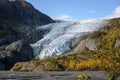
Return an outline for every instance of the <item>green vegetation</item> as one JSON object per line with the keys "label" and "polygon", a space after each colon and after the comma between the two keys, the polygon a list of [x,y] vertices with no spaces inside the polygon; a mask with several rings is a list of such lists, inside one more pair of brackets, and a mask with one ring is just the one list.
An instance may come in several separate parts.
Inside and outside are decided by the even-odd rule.
{"label": "green vegetation", "polygon": [[103,36],[106,35],[106,32],[103,32],[99,30],[97,31],[96,31],[89,37],[92,39],[98,39]]}
{"label": "green vegetation", "polygon": [[[119,40],[120,42],[120,18],[116,18],[109,21],[109,23],[98,31],[97,31],[90,36],[91,38],[95,38],[100,39],[101,42],[99,44],[97,50],[93,51],[86,50],[82,52],[79,52],[79,51],[72,54],[66,55],[62,55],[58,57],[49,58],[44,60],[34,60],[34,63],[36,63],[36,68],[39,67],[43,66],[43,70],[52,71],[56,71],[54,70],[61,71],[80,71],[87,70],[91,71],[98,70],[104,70],[110,74],[109,79],[109,80],[113,80],[114,77],[119,76],[120,76],[120,45],[118,46],[116,46],[116,40]],[[17,71],[19,71],[22,69],[17,69]]]}

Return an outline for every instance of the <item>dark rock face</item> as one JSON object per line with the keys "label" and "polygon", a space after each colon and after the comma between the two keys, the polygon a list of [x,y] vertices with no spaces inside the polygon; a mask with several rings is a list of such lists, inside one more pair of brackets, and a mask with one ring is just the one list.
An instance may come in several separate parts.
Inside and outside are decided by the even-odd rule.
{"label": "dark rock face", "polygon": [[42,13],[37,10],[30,4],[24,0],[0,0],[0,15],[3,16],[7,17],[9,20],[14,20],[12,21],[16,22],[21,25],[25,25],[36,26],[42,25],[54,22],[50,17]]}
{"label": "dark rock face", "polygon": [[[35,35],[36,33],[38,36],[38,31],[35,30],[36,26],[38,26],[54,22],[50,17],[42,13],[37,10],[30,4],[24,0],[0,0],[0,46],[5,45],[9,45],[9,44],[18,40],[23,39],[30,43],[32,43],[40,39],[40,37]],[[41,33],[42,36],[44,31],[40,32],[41,30],[40,29],[39,33]]]}
{"label": "dark rock face", "polygon": [[32,49],[29,44],[26,44],[26,42],[22,40],[15,42],[7,46],[5,50],[8,51],[15,51],[20,53],[24,53],[25,55],[29,54],[28,59],[31,59],[33,57],[32,50]]}
{"label": "dark rock face", "polygon": [[[29,43],[33,43],[41,39],[45,33],[49,32],[49,30],[42,30],[38,29],[40,30],[32,29],[31,27],[23,26],[24,27],[20,26],[22,27],[18,27],[12,31],[15,31],[13,32],[11,31],[7,33],[1,34],[0,37],[0,51],[5,49],[3,48],[7,45],[9,45],[9,44],[19,40],[24,39],[29,45]],[[2,37],[1,35],[2,35],[4,36]],[[6,29],[5,31],[7,32]],[[13,33],[15,34],[12,34]]]}
{"label": "dark rock face", "polygon": [[21,40],[16,42],[15,42],[11,44],[6,47],[5,51],[1,51],[0,54],[0,60],[3,64],[4,66],[5,64],[5,69],[7,69],[7,70],[11,68],[16,62],[21,62],[31,60],[33,58],[33,54],[32,49],[30,46],[31,45],[28,45],[25,41]]}
{"label": "dark rock face", "polygon": [[0,62],[0,70],[5,70],[5,66]]}

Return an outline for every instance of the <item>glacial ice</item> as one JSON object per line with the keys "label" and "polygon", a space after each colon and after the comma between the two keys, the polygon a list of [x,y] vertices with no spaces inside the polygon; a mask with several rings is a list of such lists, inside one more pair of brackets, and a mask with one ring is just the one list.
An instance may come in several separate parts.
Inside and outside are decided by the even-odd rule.
{"label": "glacial ice", "polygon": [[51,56],[55,56],[57,55],[64,54],[66,52],[71,50],[71,45],[72,41],[76,39],[76,38],[81,36],[87,33],[90,33],[98,29],[104,25],[108,22],[108,20],[102,19],[95,19],[93,20],[94,19],[90,20],[76,21],[66,21],[57,23],[53,23],[46,25],[37,27],[37,29],[50,29],[50,33],[49,31],[47,34],[46,33],[42,39],[33,44],[31,44],[32,49],[33,47],[34,53],[35,58],[39,59],[43,59]]}

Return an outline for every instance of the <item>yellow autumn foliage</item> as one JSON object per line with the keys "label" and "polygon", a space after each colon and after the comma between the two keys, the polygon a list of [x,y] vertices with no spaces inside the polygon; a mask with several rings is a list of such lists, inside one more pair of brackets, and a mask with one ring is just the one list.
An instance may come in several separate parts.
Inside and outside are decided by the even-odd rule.
{"label": "yellow autumn foliage", "polygon": [[82,70],[87,69],[91,69],[99,67],[101,67],[102,61],[99,59],[95,60],[93,60],[83,61],[79,63],[78,62],[75,66],[75,70]]}

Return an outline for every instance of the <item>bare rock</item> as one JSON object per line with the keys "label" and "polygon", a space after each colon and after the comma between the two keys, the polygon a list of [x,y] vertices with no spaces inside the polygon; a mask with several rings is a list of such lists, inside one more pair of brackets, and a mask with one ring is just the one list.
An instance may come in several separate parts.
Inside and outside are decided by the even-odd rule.
{"label": "bare rock", "polygon": [[25,41],[21,40],[16,42],[15,42],[11,44],[6,47],[5,51],[0,51],[0,61],[5,65],[5,69],[7,70],[11,68],[15,63],[20,62],[28,61],[32,59],[33,57],[33,53],[32,49],[29,44],[28,45]]}
{"label": "bare rock", "polygon": [[118,39],[117,39],[115,44],[115,48],[116,47],[120,46],[120,40]]}
{"label": "bare rock", "polygon": [[94,50],[96,49],[98,44],[99,44],[99,41],[94,39],[84,39],[86,40],[82,40],[74,50],[74,52],[79,51],[84,51],[86,48],[93,51]]}
{"label": "bare rock", "polygon": [[88,35],[84,35],[84,36],[79,37],[75,39],[72,43],[72,48],[73,48],[77,47],[80,42],[88,37]]}
{"label": "bare rock", "polygon": [[20,40],[11,44],[6,47],[6,51],[14,51],[22,54],[28,56],[25,58],[29,59],[33,58],[33,53],[32,49],[29,44],[28,44],[24,41],[22,40]]}

